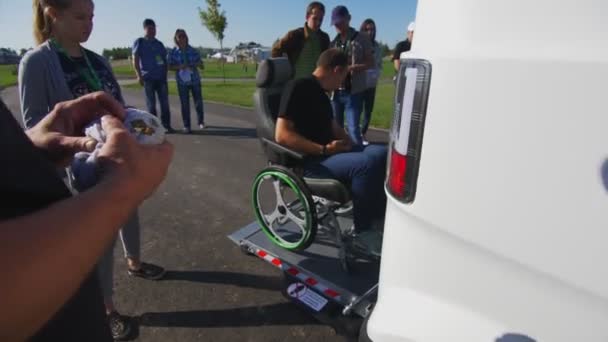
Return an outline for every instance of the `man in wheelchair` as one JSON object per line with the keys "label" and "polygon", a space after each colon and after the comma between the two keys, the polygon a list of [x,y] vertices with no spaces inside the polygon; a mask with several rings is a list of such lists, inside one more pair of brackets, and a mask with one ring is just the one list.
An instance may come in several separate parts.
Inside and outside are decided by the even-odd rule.
{"label": "man in wheelchair", "polygon": [[328,178],[337,180],[349,187],[352,197],[354,216],[354,229],[352,242],[359,245],[375,255],[380,255],[382,234],[375,226],[380,226],[385,212],[386,200],[383,185],[385,174],[387,151],[387,146],[372,144],[368,146],[353,145],[348,135],[333,118],[332,106],[327,94],[339,88],[349,72],[347,55],[337,49],[329,49],[320,55],[316,68],[311,77],[290,81],[283,92],[275,132],[275,141],[280,144],[307,156],[303,166],[305,178]]}

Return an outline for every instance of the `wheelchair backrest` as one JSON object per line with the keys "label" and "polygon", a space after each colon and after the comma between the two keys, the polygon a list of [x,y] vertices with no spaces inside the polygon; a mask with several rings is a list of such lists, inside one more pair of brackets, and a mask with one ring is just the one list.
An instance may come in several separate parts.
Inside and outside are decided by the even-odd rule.
{"label": "wheelchair backrest", "polygon": [[[275,126],[279,110],[282,95],[285,85],[293,77],[293,71],[288,59],[284,57],[278,58],[270,58],[263,61],[259,66],[256,77],[256,84],[257,88],[254,94],[254,101],[256,116],[256,122],[257,134],[260,139],[264,138],[275,142]],[[275,162],[280,158],[274,152],[267,149],[263,143],[266,154],[270,161]]]}

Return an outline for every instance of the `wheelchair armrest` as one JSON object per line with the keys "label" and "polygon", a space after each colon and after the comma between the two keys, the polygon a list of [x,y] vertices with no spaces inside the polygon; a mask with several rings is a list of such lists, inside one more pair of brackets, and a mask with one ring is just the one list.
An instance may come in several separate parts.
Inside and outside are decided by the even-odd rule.
{"label": "wheelchair armrest", "polygon": [[275,142],[265,138],[261,138],[262,142],[262,144],[269,148],[274,152],[280,155],[283,155],[290,158],[300,161],[304,160],[304,155],[288,148]]}

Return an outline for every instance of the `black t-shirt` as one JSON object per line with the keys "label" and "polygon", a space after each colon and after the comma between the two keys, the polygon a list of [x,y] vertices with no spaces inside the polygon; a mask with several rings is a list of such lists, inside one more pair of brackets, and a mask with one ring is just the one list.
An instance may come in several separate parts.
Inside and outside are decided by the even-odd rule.
{"label": "black t-shirt", "polygon": [[[0,99],[0,165],[4,165],[0,170],[0,201],[4,203],[0,207],[0,221],[15,218],[35,212],[48,206],[53,203],[72,196],[58,175],[55,168],[33,145],[24,133],[2,101]],[[83,283],[77,292],[34,337],[29,340],[33,341],[113,341],[105,317],[105,311],[97,277],[93,271]],[[10,281],[10,276],[6,276],[2,281]],[[43,292],[45,284],[38,284]]]}
{"label": "black t-shirt", "polygon": [[294,122],[296,131],[304,137],[318,144],[325,145],[334,140],[332,127],[333,113],[331,103],[327,95],[316,78],[311,77],[290,81],[287,85],[285,90],[282,96],[280,108],[279,117],[289,120]]}
{"label": "black t-shirt", "polygon": [[405,40],[400,42],[396,45],[392,60],[396,60],[401,58],[400,57],[401,53],[408,51],[410,51],[411,47],[411,44],[409,40]]}
{"label": "black t-shirt", "polygon": [[[89,71],[85,57],[72,57],[68,58],[65,54],[58,52],[59,59],[69,88],[75,98],[78,98],[94,91],[82,75],[77,71],[80,69]],[[111,95],[120,102],[121,98],[120,88],[112,73],[94,52],[84,49],[87,56],[101,83],[103,90]]]}

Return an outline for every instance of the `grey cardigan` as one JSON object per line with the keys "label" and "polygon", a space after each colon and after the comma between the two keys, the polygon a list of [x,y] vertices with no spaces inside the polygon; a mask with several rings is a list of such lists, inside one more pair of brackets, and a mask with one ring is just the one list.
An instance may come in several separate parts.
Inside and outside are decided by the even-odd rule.
{"label": "grey cardigan", "polygon": [[[25,127],[30,128],[35,125],[54,108],[57,103],[74,99],[74,97],[68,86],[58,55],[53,46],[47,41],[35,49],[27,53],[23,58],[19,66],[18,78],[20,98],[21,110]],[[112,72],[111,66],[106,59],[99,55],[95,54],[96,57],[100,59],[110,72]],[[118,101],[124,104],[124,100],[120,92]]]}

